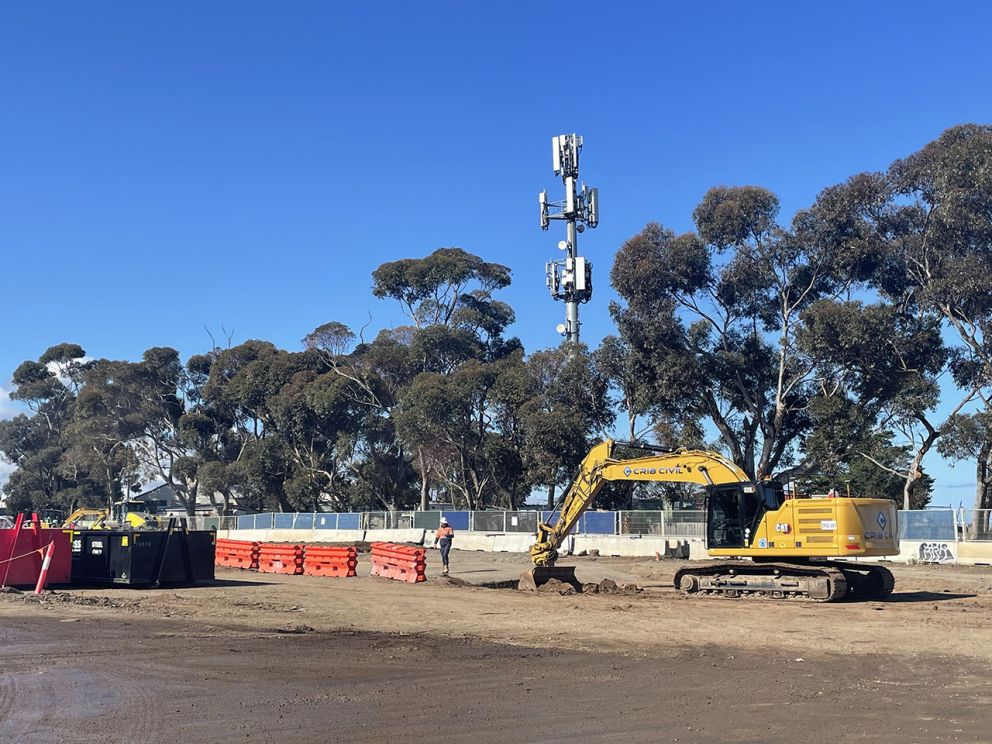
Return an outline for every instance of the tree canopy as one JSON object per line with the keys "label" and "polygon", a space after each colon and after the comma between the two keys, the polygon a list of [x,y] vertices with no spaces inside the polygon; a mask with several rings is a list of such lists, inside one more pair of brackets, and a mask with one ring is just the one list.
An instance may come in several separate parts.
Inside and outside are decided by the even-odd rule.
{"label": "tree canopy", "polygon": [[[811,205],[785,220],[776,194],[757,185],[716,186],[705,193],[692,214],[694,230],[681,234],[651,221],[619,246],[609,275],[617,297],[608,307],[616,329],[594,349],[564,346],[527,350],[511,332],[517,313],[499,295],[511,284],[511,269],[454,246],[382,264],[371,273],[372,297],[397,304],[409,322],[369,333],[331,319],[309,332],[295,350],[259,338],[184,356],[172,347],[150,347],[138,361],[92,358],[77,344],[58,343],[12,370],[13,395],[26,412],[0,423],[0,454],[16,466],[4,489],[11,509],[107,504],[154,483],[168,483],[188,510],[205,501],[217,509],[323,510],[425,508],[433,501],[470,509],[516,508],[539,492],[552,504],[593,442],[607,436],[721,450],[754,478],[779,472],[813,488],[850,486],[861,495],[883,495],[914,507],[926,505],[934,482],[923,466],[931,450],[974,465],[977,477],[975,508],[992,508],[992,126],[957,126],[880,173],[862,173],[822,190]],[[611,504],[630,504],[632,491],[614,488],[603,495]]]}

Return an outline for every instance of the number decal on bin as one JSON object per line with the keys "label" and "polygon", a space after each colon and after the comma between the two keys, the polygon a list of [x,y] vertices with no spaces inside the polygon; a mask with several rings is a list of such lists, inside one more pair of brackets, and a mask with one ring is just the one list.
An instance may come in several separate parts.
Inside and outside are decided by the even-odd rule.
{"label": "number decal on bin", "polygon": [[377,542],[372,544],[371,550],[372,566],[371,575],[412,583],[426,582],[426,549],[390,543]]}

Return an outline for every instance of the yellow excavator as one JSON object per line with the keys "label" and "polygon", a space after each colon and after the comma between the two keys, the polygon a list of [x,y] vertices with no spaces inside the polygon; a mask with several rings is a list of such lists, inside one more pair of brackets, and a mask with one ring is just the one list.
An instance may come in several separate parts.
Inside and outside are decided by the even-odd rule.
{"label": "yellow excavator", "polygon": [[114,501],[114,515],[108,509],[83,507],[75,510],[68,516],[62,525],[62,529],[75,530],[99,530],[118,529],[122,527],[129,529],[145,529],[157,526],[157,520],[152,514],[148,513],[146,503],[136,501]]}
{"label": "yellow excavator", "polygon": [[[777,598],[802,598],[826,603],[847,597],[878,598],[893,592],[893,574],[882,565],[850,562],[837,559],[896,555],[899,551],[896,506],[890,499],[858,498],[792,498],[781,483],[773,480],[755,481],[730,460],[717,453],[699,450],[668,451],[657,447],[607,440],[593,447],[582,463],[579,473],[562,498],[553,523],[540,523],[530,553],[534,568],[521,576],[519,588],[534,590],[553,578],[577,586],[573,567],[557,567],[558,548],[608,481],[690,483],[706,488],[706,546],[709,557],[732,559],[681,568],[675,575],[675,588],[687,595],[709,594],[736,597],[755,594]],[[618,444],[653,454],[631,459],[616,459],[612,456]]]}

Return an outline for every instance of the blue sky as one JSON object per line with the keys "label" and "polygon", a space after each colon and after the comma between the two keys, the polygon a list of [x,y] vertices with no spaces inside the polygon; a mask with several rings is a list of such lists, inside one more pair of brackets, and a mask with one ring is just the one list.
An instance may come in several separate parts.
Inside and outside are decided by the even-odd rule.
{"label": "blue sky", "polygon": [[[545,294],[543,267],[562,235],[538,229],[536,193],[561,190],[550,170],[550,136],[575,131],[585,136],[581,175],[601,191],[602,225],[584,234],[580,249],[594,262],[596,295],[582,310],[584,340],[594,342],[610,331],[608,270],[618,245],[652,219],[683,231],[704,191],[717,184],[760,184],[780,194],[784,217],[809,203],[820,189],[859,171],[883,168],[960,122],[992,122],[992,70],[987,37],[992,7],[984,3],[854,3],[565,4],[233,2],[65,2],[4,4],[0,11],[0,311],[5,322],[0,354],[0,386],[18,363],[63,340],[79,343],[94,357],[136,358],[150,345],[169,345],[187,355],[210,347],[204,327],[234,330],[234,342],[261,337],[293,349],[310,329],[330,319],[377,328],[402,321],[395,307],[370,297],[370,272],[381,262],[455,245],[512,267],[515,284],[503,295],[518,311],[517,333],[529,349],[554,344],[563,309]],[[931,457],[938,503],[970,502],[971,465],[948,466]],[[0,390],[0,416],[12,409]]]}

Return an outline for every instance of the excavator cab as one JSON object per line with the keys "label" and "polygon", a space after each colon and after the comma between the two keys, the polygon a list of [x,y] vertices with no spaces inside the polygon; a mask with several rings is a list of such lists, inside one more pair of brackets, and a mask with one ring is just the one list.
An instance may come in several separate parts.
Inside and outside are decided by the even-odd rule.
{"label": "excavator cab", "polygon": [[767,511],[777,510],[785,500],[784,488],[781,483],[769,480],[758,484],[748,483],[739,483],[709,487],[707,497],[707,548],[737,548],[750,547],[757,533],[759,524]]}

